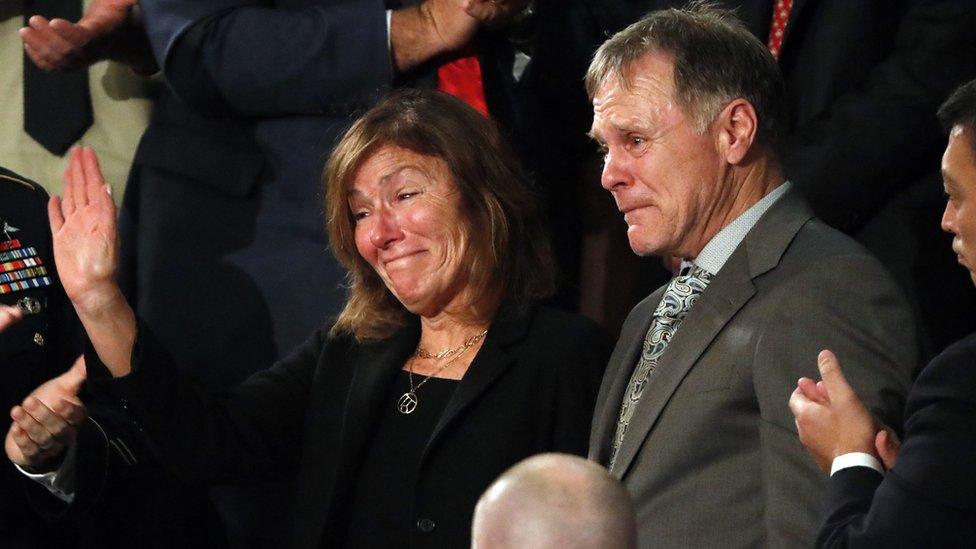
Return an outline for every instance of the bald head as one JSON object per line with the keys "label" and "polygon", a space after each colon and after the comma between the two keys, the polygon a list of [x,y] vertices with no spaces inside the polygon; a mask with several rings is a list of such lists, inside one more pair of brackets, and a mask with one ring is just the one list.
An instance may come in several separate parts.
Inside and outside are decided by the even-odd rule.
{"label": "bald head", "polygon": [[477,549],[497,549],[523,547],[570,549],[575,548],[636,548],[636,522],[632,503],[624,488],[603,467],[579,457],[562,454],[542,454],[522,461],[508,470],[492,484],[479,500],[473,521],[473,546]]}

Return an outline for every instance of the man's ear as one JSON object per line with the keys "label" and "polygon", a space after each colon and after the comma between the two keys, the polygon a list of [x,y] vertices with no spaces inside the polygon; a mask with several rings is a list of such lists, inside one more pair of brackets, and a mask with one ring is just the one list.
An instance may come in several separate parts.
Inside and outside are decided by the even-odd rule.
{"label": "man's ear", "polygon": [[743,161],[754,143],[758,130],[758,118],[754,107],[747,100],[739,98],[734,100],[723,108],[713,125],[713,129],[717,134],[717,143],[719,152],[729,164],[737,165]]}

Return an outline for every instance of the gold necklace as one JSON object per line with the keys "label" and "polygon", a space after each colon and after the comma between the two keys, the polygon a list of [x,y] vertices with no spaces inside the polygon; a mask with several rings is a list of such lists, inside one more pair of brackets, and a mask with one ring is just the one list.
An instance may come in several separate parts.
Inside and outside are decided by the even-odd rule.
{"label": "gold necklace", "polygon": [[455,348],[448,348],[437,353],[433,354],[428,351],[422,346],[418,346],[414,354],[414,355],[424,359],[442,359],[457,353],[463,352],[464,351],[485,336],[487,329],[481,333],[475,335],[465,341],[459,346]]}
{"label": "gold necklace", "polygon": [[470,348],[483,339],[487,333],[487,329],[465,341],[460,347],[443,351],[435,355],[431,355],[420,346],[413,355],[418,357],[440,359],[452,355],[454,355],[434,372],[426,376],[416,387],[413,382],[412,359],[408,362],[407,369],[410,389],[399,398],[397,403],[398,411],[403,414],[410,414],[415,410],[419,403],[417,392],[427,381],[439,374],[456,361]]}

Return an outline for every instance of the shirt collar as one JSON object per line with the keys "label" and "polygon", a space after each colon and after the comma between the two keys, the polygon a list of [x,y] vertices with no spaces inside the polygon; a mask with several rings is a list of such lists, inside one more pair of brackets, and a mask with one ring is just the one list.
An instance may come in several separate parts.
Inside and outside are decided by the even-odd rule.
{"label": "shirt collar", "polygon": [[[793,186],[787,181],[770,192],[735,219],[724,227],[707,243],[693,263],[713,275],[718,273],[735,250],[753,227],[772,205],[778,201]],[[682,262],[683,267],[686,262]]]}

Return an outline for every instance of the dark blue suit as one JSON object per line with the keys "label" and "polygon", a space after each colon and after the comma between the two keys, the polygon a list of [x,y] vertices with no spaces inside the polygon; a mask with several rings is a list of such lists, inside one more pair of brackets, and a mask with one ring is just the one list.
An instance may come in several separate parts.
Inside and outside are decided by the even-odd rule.
{"label": "dark blue suit", "polygon": [[884,476],[866,467],[854,467],[839,471],[829,480],[825,523],[818,538],[817,547],[972,547],[976,537],[976,477],[972,472],[976,449],[976,335],[970,335],[935,358],[922,372],[908,395],[904,439],[895,467]]}

